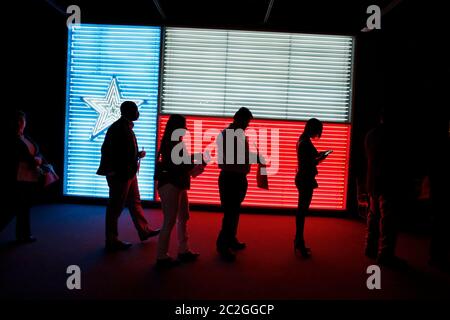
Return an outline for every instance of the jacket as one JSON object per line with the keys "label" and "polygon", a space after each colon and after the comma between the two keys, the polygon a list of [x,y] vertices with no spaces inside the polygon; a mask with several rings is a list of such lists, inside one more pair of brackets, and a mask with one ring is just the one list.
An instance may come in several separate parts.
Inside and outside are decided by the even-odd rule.
{"label": "jacket", "polygon": [[101,158],[100,165],[97,171],[97,175],[110,175],[114,174],[114,176],[129,179],[133,178],[136,174],[138,169],[138,144],[134,133],[132,129],[133,123],[122,116],[121,118],[112,124],[108,130],[101,148]]}

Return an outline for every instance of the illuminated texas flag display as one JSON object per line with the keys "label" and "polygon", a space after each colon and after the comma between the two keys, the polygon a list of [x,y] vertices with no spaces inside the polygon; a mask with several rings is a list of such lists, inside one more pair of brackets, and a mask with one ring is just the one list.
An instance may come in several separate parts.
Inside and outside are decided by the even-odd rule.
{"label": "illuminated texas flag display", "polygon": [[68,47],[65,157],[64,180],[64,194],[69,196],[108,197],[108,187],[104,177],[95,175],[100,161],[101,149],[105,134],[110,125],[120,118],[120,104],[126,100],[134,101],[139,106],[140,118],[135,123],[134,129],[139,145],[147,150],[147,156],[141,163],[139,178],[141,197],[146,200],[152,200],[154,196],[153,171],[156,140],[159,62],[160,58],[160,27],[99,25],[82,24],[74,26],[69,30]]}
{"label": "illuminated texas flag display", "polygon": [[[120,105],[125,101],[129,100],[121,97],[119,89],[117,84],[117,80],[114,76],[109,84],[108,91],[105,97],[99,98],[83,98],[84,101],[91,107],[98,112],[99,116],[93,129],[91,139],[93,139],[106,129],[113,123],[119,119],[121,115],[120,109]],[[143,104],[144,100],[133,100],[139,108]]]}

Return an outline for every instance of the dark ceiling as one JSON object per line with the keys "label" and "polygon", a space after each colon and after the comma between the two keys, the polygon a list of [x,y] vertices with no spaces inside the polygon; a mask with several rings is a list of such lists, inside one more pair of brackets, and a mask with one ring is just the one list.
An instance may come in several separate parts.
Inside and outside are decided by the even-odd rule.
{"label": "dark ceiling", "polygon": [[[388,7],[390,3],[402,2],[394,0],[333,1],[329,0],[312,1],[260,0],[131,0],[124,1],[87,0],[39,0],[45,5],[63,15],[69,5],[76,4],[81,8],[81,20],[85,23],[100,23],[146,25],[167,25],[234,28],[243,29],[256,29],[321,33],[353,34],[359,32],[363,27],[368,16],[366,12],[367,7],[372,4],[379,5],[382,9]],[[271,3],[272,7],[266,21],[266,16]]]}

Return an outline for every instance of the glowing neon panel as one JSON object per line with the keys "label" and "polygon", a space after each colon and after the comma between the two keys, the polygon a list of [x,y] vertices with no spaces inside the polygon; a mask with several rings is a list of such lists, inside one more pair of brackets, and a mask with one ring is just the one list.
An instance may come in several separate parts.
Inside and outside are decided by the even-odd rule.
{"label": "glowing neon panel", "polygon": [[[306,122],[253,119],[248,129],[271,129],[279,129],[279,165],[277,174],[269,175],[269,190],[258,189],[256,185],[256,168],[254,164],[248,178],[249,186],[244,205],[256,207],[275,207],[296,208],[298,199],[298,194],[294,181],[297,166],[296,149],[296,143],[303,129]],[[317,178],[320,187],[315,190],[311,207],[317,209],[344,210],[346,205],[348,166],[350,133],[351,128],[350,124],[342,123],[324,123],[322,139],[313,142],[319,152],[330,149],[335,150],[327,159],[318,166],[319,174]],[[216,164],[208,166],[203,174],[192,180],[191,189],[189,193],[189,199],[191,203],[200,204],[220,204],[218,189],[218,178],[219,170]],[[187,116],[187,125],[192,137],[190,144],[193,150],[196,143],[201,144],[200,150],[205,149],[213,141],[204,133],[208,130],[216,129],[219,133],[230,123],[232,119],[191,116]],[[159,142],[169,116],[164,115],[160,117]],[[272,143],[275,143],[268,134],[268,156],[271,156]],[[193,133],[199,131],[199,120],[201,120],[201,135]]]}
{"label": "glowing neon panel", "polygon": [[126,100],[132,100],[139,106],[140,118],[135,124],[134,128],[140,149],[145,148],[148,156],[142,160],[138,178],[142,199],[152,200],[154,195],[153,178],[157,115],[158,84],[160,51],[160,27],[142,27],[82,24],[69,29],[68,44],[65,153],[64,194],[73,196],[108,197],[108,189],[105,178],[96,174],[100,159],[100,152],[106,131],[110,125],[120,117],[120,104]]}
{"label": "glowing neon panel", "polygon": [[164,52],[164,69],[162,73],[162,112],[168,114],[177,113],[191,115],[232,116],[241,105],[250,108],[255,118],[287,120],[305,120],[315,117],[323,121],[336,122],[351,122],[352,71],[354,39],[350,36],[251,31],[210,29],[179,28],[169,27],[165,29]]}

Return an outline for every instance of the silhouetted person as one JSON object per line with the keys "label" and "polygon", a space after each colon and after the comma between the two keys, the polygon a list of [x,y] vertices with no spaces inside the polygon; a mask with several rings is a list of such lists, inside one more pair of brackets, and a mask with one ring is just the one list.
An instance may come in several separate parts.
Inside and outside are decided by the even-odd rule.
{"label": "silhouetted person", "polygon": [[[191,172],[194,168],[195,156],[189,154],[185,144],[182,139],[186,130],[186,121],[185,117],[177,114],[172,114],[168,121],[160,144],[160,148],[158,154],[161,158],[158,162],[155,178],[158,182],[157,187],[161,200],[161,204],[164,217],[164,221],[159,238],[157,258],[157,266],[165,268],[174,266],[181,262],[195,261],[200,254],[191,251],[188,244],[188,239],[187,222],[189,218],[189,206],[187,190],[190,189]],[[178,248],[178,260],[173,259],[168,253],[171,232],[176,222],[177,224]],[[201,172],[206,164],[201,157],[199,165]]]}
{"label": "silhouetted person", "polygon": [[384,121],[384,114],[380,115],[380,123],[373,129],[367,133],[365,141],[365,147],[367,158],[367,190],[369,195],[370,207],[367,219],[367,233],[365,255],[372,259],[377,259],[378,264],[398,269],[402,269],[407,266],[406,262],[395,255],[395,251],[398,231],[398,213],[394,206],[399,201],[395,199],[399,186],[398,174],[395,162],[396,153],[393,138],[392,129]]}
{"label": "silhouetted person", "polygon": [[133,129],[133,122],[139,118],[139,114],[137,106],[133,101],[124,101],[120,107],[121,114],[121,118],[111,125],[106,134],[101,151],[101,162],[97,174],[106,176],[109,188],[109,201],[106,212],[106,249],[112,251],[128,249],[132,244],[118,240],[118,220],[125,205],[127,205],[134,224],[138,232],[140,240],[143,241],[158,234],[160,230],[152,230],[149,225],[145,217],[141,202],[137,178],[136,174],[138,170],[138,160],[146,156],[145,151],[138,151],[138,144]]}
{"label": "silhouetted person", "polygon": [[430,160],[429,167],[430,197],[433,216],[432,230],[430,246],[430,259],[429,264],[438,268],[446,272],[450,272],[450,235],[449,231],[450,225],[449,202],[448,198],[449,192],[449,183],[450,143],[450,138],[448,135],[446,141],[441,141],[444,143],[438,143],[438,147],[431,151],[429,155]]}
{"label": "silhouetted person", "polygon": [[241,204],[244,200],[246,195],[248,185],[247,180],[247,175],[250,171],[250,164],[259,161],[264,162],[264,159],[258,159],[258,154],[250,152],[248,141],[244,131],[248,126],[253,116],[248,108],[242,107],[235,114],[233,118],[233,122],[225,129],[219,135],[217,139],[218,151],[218,162],[220,170],[219,181],[218,180],[221,205],[224,212],[221,229],[216,244],[218,252],[225,260],[232,261],[236,258],[233,251],[245,249],[246,244],[241,242],[237,239],[237,232],[239,220]]}
{"label": "silhouetted person", "polygon": [[296,214],[296,234],[294,242],[294,247],[295,251],[299,251],[302,256],[306,258],[310,256],[311,254],[310,248],[306,247],[304,237],[304,232],[305,218],[308,213],[312,198],[314,189],[318,187],[318,184],[315,177],[318,174],[317,165],[328,156],[325,152],[318,152],[310,139],[320,138],[323,130],[323,126],[321,121],[315,118],[310,118],[306,124],[303,133],[301,134],[297,143],[297,153],[298,167],[295,179],[295,183],[299,193],[298,208]]}
{"label": "silhouetted person", "polygon": [[26,114],[20,110],[15,113],[15,135],[11,151],[14,164],[13,174],[14,174],[13,180],[14,204],[11,208],[16,217],[16,240],[21,243],[33,242],[37,240],[32,235],[30,225],[30,210],[32,205],[33,197],[37,190],[40,177],[39,166],[43,163],[43,159],[40,153],[38,145],[28,136],[24,132],[26,125]]}

